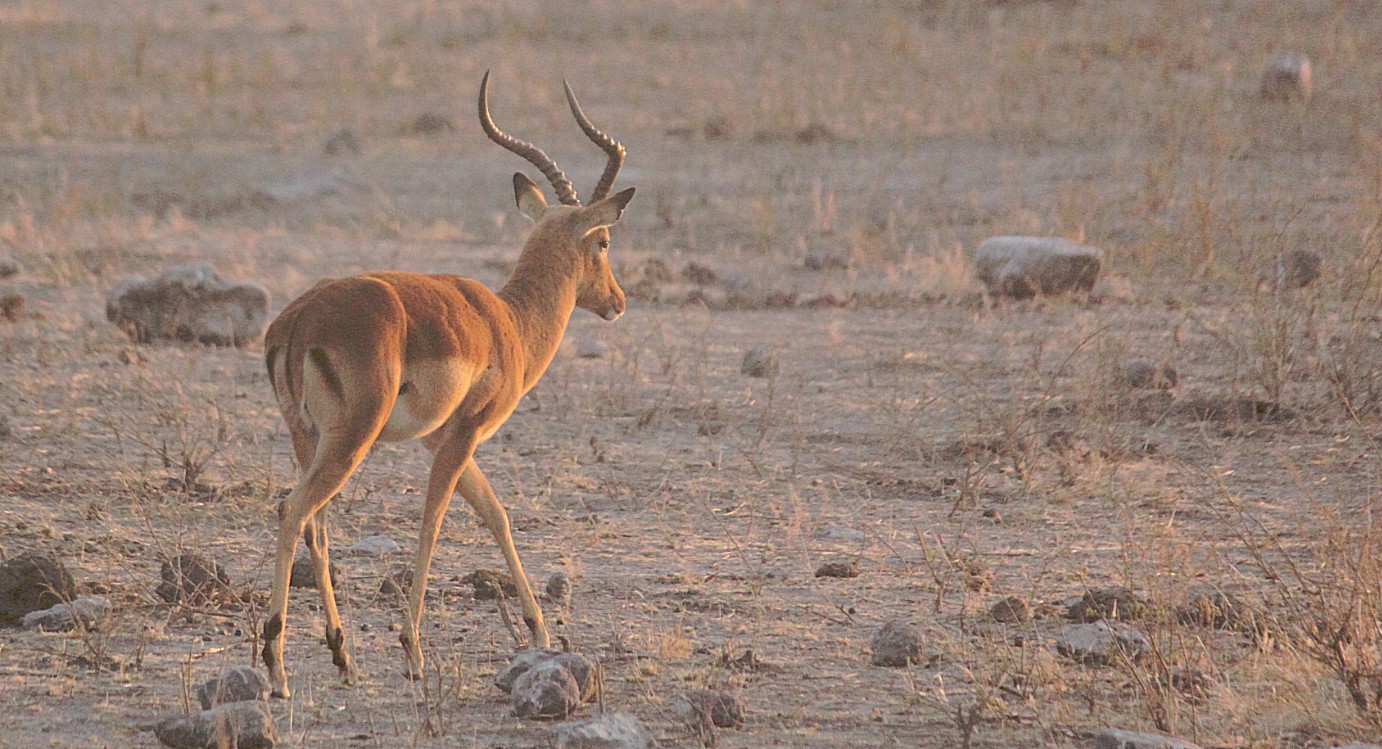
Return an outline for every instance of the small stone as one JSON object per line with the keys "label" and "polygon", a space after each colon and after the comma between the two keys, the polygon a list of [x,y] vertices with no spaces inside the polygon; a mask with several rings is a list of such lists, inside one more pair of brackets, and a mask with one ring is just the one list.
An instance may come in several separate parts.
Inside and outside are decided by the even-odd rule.
{"label": "small stone", "polygon": [[261,340],[267,327],[271,296],[265,287],[253,283],[224,281],[210,265],[195,264],[175,267],[152,279],[137,277],[122,281],[106,297],[106,316],[136,342],[147,343],[156,340],[171,340],[223,346],[243,346]]}
{"label": "small stone", "polygon": [[609,712],[591,720],[561,724],[554,727],[547,737],[551,749],[651,749],[654,745],[651,735],[638,719],[631,714],[620,712]]}
{"label": "small stone", "polygon": [[818,578],[828,577],[833,578],[855,578],[859,577],[860,573],[857,560],[853,560],[848,562],[842,562],[838,561],[822,563],[815,572],[815,577]]}
{"label": "small stone", "polygon": [[401,552],[400,545],[385,535],[371,535],[361,539],[346,549],[347,553],[364,555],[379,556]]}
{"label": "small stone", "polygon": [[0,623],[19,624],[27,614],[48,609],[76,597],[75,581],[60,560],[46,555],[28,553],[0,563]]}
{"label": "small stone", "polygon": [[1166,390],[1175,388],[1178,383],[1178,374],[1175,368],[1164,362],[1151,362],[1144,360],[1134,360],[1127,363],[1124,369],[1124,380],[1128,387],[1135,389],[1155,389]]}
{"label": "small stone", "polygon": [[1126,621],[1139,619],[1147,615],[1148,609],[1145,601],[1127,588],[1112,587],[1091,589],[1069,606],[1066,616],[1069,620],[1079,622],[1093,622],[1103,620]]}
{"label": "small stone", "polygon": [[815,251],[807,254],[803,263],[805,269],[814,271],[849,270],[850,262],[848,256],[827,252]]}
{"label": "small stone", "polygon": [[746,351],[741,364],[741,373],[754,378],[765,378],[777,375],[779,371],[779,364],[776,356],[763,347],[759,346]]}
{"label": "small stone", "polygon": [[1001,623],[1025,623],[1031,621],[1033,617],[1029,604],[1022,598],[1015,596],[1009,596],[999,601],[990,608],[989,615],[995,621]]}
{"label": "small stone", "polygon": [[385,576],[381,582],[378,593],[381,597],[389,599],[401,599],[406,598],[411,588],[413,576],[412,570],[404,568]]}
{"label": "small stone", "polygon": [[1323,259],[1317,252],[1296,249],[1285,253],[1279,257],[1271,267],[1260,272],[1258,278],[1259,284],[1272,291],[1288,291],[1307,287],[1322,275]]}
{"label": "small stone", "polygon": [[22,294],[14,293],[0,295],[0,317],[9,322],[16,322],[21,318],[26,302],[26,297]]}
{"label": "small stone", "polygon": [[739,728],[745,723],[746,711],[743,702],[736,696],[727,692],[712,690],[697,690],[686,695],[683,704],[693,725],[709,724],[721,728]]}
{"label": "small stone", "polygon": [[1107,728],[1100,731],[1096,736],[1095,745],[1096,749],[1201,749],[1198,745],[1183,739],[1159,734],[1136,732]]}
{"label": "small stone", "polygon": [[568,669],[554,659],[540,663],[519,676],[512,686],[512,711],[518,718],[535,719],[565,718],[581,705],[581,687]]}
{"label": "small stone", "polygon": [[1281,101],[1296,99],[1308,99],[1312,92],[1312,76],[1310,59],[1305,54],[1294,52],[1274,52],[1268,59],[1261,80],[1259,91],[1261,97],[1268,100]]}
{"label": "small stone", "polygon": [[682,270],[682,276],[687,282],[701,286],[707,286],[715,284],[719,281],[719,274],[712,269],[699,263],[691,262]]}
{"label": "small stone", "polygon": [[569,606],[571,602],[572,586],[569,576],[562,572],[557,572],[550,577],[545,587],[544,594],[546,599],[562,606]]}
{"label": "small stone", "polygon": [[1012,236],[998,236],[984,240],[975,251],[974,259],[979,280],[987,286],[990,294],[1018,299],[1026,299],[1039,295],[1056,295],[1074,291],[1090,292],[1098,279],[1104,254],[1099,248],[1056,237]]}
{"label": "small stone", "polygon": [[16,275],[21,272],[21,267],[17,260],[10,256],[6,255],[0,255],[0,279],[5,279]]}
{"label": "small stone", "polygon": [[277,740],[276,725],[267,703],[262,701],[244,701],[223,704],[211,709],[166,719],[155,726],[154,733],[163,744],[174,749],[273,749]]}
{"label": "small stone", "polygon": [[577,343],[577,357],[585,359],[599,359],[606,356],[608,349],[607,345],[600,340],[592,339],[584,339]]}
{"label": "small stone", "polygon": [[960,572],[962,581],[967,589],[974,592],[982,592],[990,590],[993,573],[977,556],[953,560],[958,573]]}
{"label": "small stone", "polygon": [[47,631],[70,631],[78,628],[79,623],[82,628],[93,629],[111,612],[111,606],[107,599],[97,596],[82,596],[68,603],[60,603],[48,609],[32,612],[23,617],[22,623],[25,628]]}
{"label": "small stone", "polygon": [[495,684],[500,690],[507,693],[511,692],[517,679],[529,670],[542,663],[553,660],[558,656],[562,655],[562,651],[549,648],[534,648],[521,651],[514,656],[510,663],[496,675]]}
{"label": "small stone", "polygon": [[1065,625],[1055,645],[1058,652],[1079,662],[1094,665],[1105,665],[1115,663],[1123,656],[1135,662],[1150,650],[1150,643],[1144,634],[1131,626],[1118,622],[1098,621],[1091,624]]}
{"label": "small stone", "polygon": [[417,116],[406,129],[409,133],[420,135],[438,135],[456,131],[454,124],[449,117],[436,113],[428,112]]}
{"label": "small stone", "polygon": [[517,596],[517,587],[509,576],[493,570],[481,569],[462,577],[460,582],[473,585],[475,600],[493,600],[503,598],[513,598]]}
{"label": "small stone", "polygon": [[[310,557],[304,556],[295,559],[290,576],[290,587],[294,588],[313,589],[317,588],[313,565]],[[334,563],[330,563],[330,575],[333,588],[337,585],[337,576],[339,569]]]}
{"label": "small stone", "polygon": [[329,135],[324,144],[324,152],[329,155],[359,155],[362,151],[361,141],[355,131],[349,128],[342,128]]}
{"label": "small stone", "polygon": [[185,554],[170,560],[165,560],[161,567],[161,582],[155,593],[166,602],[193,605],[209,602],[228,593],[230,579],[220,565],[195,554]]}
{"label": "small stone", "polygon": [[242,665],[225,669],[217,677],[208,680],[197,688],[197,697],[203,709],[208,710],[222,704],[246,701],[267,700],[270,693],[270,686],[266,676],[252,667]]}
{"label": "small stone", "polygon": [[888,667],[901,667],[920,662],[921,652],[921,640],[918,632],[908,621],[896,620],[883,625],[873,638],[871,645],[872,653],[870,663],[875,666]]}

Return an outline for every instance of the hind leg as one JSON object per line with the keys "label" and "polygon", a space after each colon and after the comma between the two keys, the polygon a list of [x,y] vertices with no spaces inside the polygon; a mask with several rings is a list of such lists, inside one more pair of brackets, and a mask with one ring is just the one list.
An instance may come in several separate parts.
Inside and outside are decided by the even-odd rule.
{"label": "hind leg", "polygon": [[[359,428],[334,430],[335,439],[325,438],[319,440],[298,484],[281,505],[271,597],[263,632],[262,657],[270,673],[270,683],[274,697],[290,697],[283,657],[283,642],[292,565],[298,537],[312,536],[308,543],[318,584],[327,607],[328,644],[334,643],[332,657],[339,669],[349,669],[349,660],[344,652],[339,617],[328,577],[325,529],[314,523],[314,517],[341,488],[362,460],[382,427],[388,410],[384,410]],[[294,444],[300,455],[308,454],[308,449],[299,443],[311,440],[307,434],[300,438],[295,433]]]}
{"label": "hind leg", "polygon": [[333,583],[330,574],[329,542],[327,526],[328,506],[323,506],[308,520],[302,536],[310,555],[316,584],[322,598],[325,621],[325,641],[332,654],[333,663],[338,668],[340,675],[348,681],[351,674],[351,659],[345,648],[342,623],[337,606]]}

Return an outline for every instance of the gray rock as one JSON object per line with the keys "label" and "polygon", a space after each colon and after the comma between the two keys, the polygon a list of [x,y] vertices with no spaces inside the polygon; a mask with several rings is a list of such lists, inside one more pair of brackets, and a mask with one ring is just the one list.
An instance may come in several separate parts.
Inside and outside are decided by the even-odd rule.
{"label": "gray rock", "polygon": [[1178,383],[1178,373],[1175,368],[1164,362],[1151,362],[1139,359],[1128,362],[1124,368],[1124,382],[1128,387],[1136,389],[1160,389],[1165,390],[1175,388]]}
{"label": "gray rock", "polygon": [[875,635],[871,644],[871,664],[875,666],[888,667],[902,667],[921,661],[921,639],[917,630],[908,622],[901,620],[885,623]]}
{"label": "gray rock", "polygon": [[577,684],[581,703],[589,702],[595,698],[599,685],[597,676],[598,670],[596,664],[585,656],[577,653],[563,653],[555,657],[552,662],[564,668],[570,673]]}
{"label": "gray rock", "polygon": [[0,563],[0,623],[17,624],[28,614],[50,608],[76,597],[75,581],[60,560],[46,555],[28,553]]}
{"label": "gray rock", "polygon": [[349,128],[342,128],[329,135],[324,144],[324,152],[329,155],[359,155],[362,151],[361,141],[355,131]]}
{"label": "gray rock", "polygon": [[308,201],[316,198],[341,192],[344,182],[342,177],[338,172],[331,171],[300,175],[280,182],[265,186],[257,192],[271,204],[288,204]]}
{"label": "gray rock", "polygon": [[864,531],[843,526],[835,525],[829,525],[820,529],[817,533],[817,537],[824,539],[842,541],[860,541],[865,539],[866,535]]}
{"label": "gray rock", "polygon": [[1312,76],[1310,59],[1305,54],[1294,52],[1275,52],[1269,57],[1260,82],[1259,93],[1262,98],[1270,100],[1281,101],[1296,99],[1308,99],[1312,92]]}
{"label": "gray rock", "polygon": [[1088,623],[1103,620],[1123,621],[1139,619],[1148,614],[1148,607],[1144,599],[1128,589],[1121,587],[1091,588],[1067,608],[1066,616],[1069,620]]}
{"label": "gray rock", "polygon": [[106,317],[138,342],[145,343],[157,340],[192,341],[221,346],[241,346],[261,340],[267,327],[270,295],[264,287],[254,283],[224,281],[209,264],[178,266],[153,279],[138,277],[122,281],[107,296]]}
{"label": "gray rock", "polygon": [[741,364],[741,373],[751,377],[760,378],[772,377],[778,374],[780,368],[776,355],[769,351],[765,347],[757,346],[746,351]]}
{"label": "gray rock", "polygon": [[223,704],[247,701],[267,700],[270,693],[270,685],[265,675],[252,667],[242,665],[225,669],[216,677],[208,680],[197,688],[197,697],[203,709],[207,710]]}
{"label": "gray rock", "polygon": [[736,696],[727,692],[712,690],[696,690],[685,695],[679,706],[688,722],[695,726],[713,726],[723,728],[739,728],[745,723],[746,711],[743,702]]}
{"label": "gray rock", "polygon": [[163,744],[174,749],[273,749],[277,740],[276,725],[266,702],[259,701],[245,701],[224,704],[211,709],[167,719],[155,726],[154,733]]}
{"label": "gray rock", "polygon": [[1174,737],[1157,734],[1128,731],[1110,728],[1105,728],[1096,735],[1095,745],[1096,749],[1201,749],[1198,745],[1188,741]]}
{"label": "gray rock", "polygon": [[1033,616],[1030,606],[1024,599],[1016,596],[1009,596],[999,601],[990,608],[990,617],[995,621],[1001,623],[1025,623],[1031,621]]}
{"label": "gray rock", "polygon": [[27,614],[72,598],[76,595],[75,582],[63,563],[55,557],[37,553],[26,553],[0,564],[0,619],[20,619]]}
{"label": "gray rock", "polygon": [[[317,587],[312,561],[309,556],[301,556],[295,559],[290,575],[290,587],[294,588],[313,589]],[[338,575],[339,569],[334,562],[329,564],[330,577],[334,589],[338,584]]]}
{"label": "gray rock", "polygon": [[512,711],[516,717],[529,719],[540,719],[565,718],[581,705],[581,688],[570,671],[555,660],[549,660],[538,664],[518,677],[513,686],[512,695]]}
{"label": "gray rock", "polygon": [[1074,291],[1091,291],[1097,281],[1104,254],[1099,248],[1056,237],[998,236],[984,240],[976,250],[974,260],[979,278],[993,295],[1024,299],[1039,295],[1054,295]]}
{"label": "gray rock", "polygon": [[1304,288],[1319,278],[1322,273],[1323,257],[1314,251],[1296,249],[1285,253],[1278,257],[1273,265],[1258,274],[1259,285],[1273,291],[1286,291]]}
{"label": "gray rock", "polygon": [[648,731],[637,718],[630,714],[621,712],[610,712],[591,720],[561,724],[554,727],[548,736],[548,745],[554,749],[649,749],[655,745]]}
{"label": "gray rock", "polygon": [[514,656],[508,666],[503,669],[496,675],[495,684],[499,689],[507,693],[512,692],[515,683],[524,673],[542,663],[550,661],[561,655],[562,651],[549,648],[543,649],[534,648],[521,651]]}
{"label": "gray rock", "polygon": [[361,539],[346,549],[347,553],[378,556],[397,553],[401,551],[400,545],[387,536],[381,535],[372,535]]}
{"label": "gray rock", "polygon": [[1150,650],[1150,642],[1142,632],[1126,624],[1119,622],[1098,621],[1093,624],[1064,625],[1056,642],[1056,648],[1058,652],[1077,661],[1092,665],[1105,665],[1115,663],[1124,657],[1134,661],[1138,660]]}
{"label": "gray rock", "polygon": [[82,596],[68,603],[60,603],[50,608],[25,614],[22,621],[24,628],[48,631],[70,631],[78,628],[78,624],[85,629],[94,629],[111,611],[111,605],[105,598],[97,596]]}
{"label": "gray rock", "polygon": [[572,586],[569,576],[565,573],[559,572],[553,574],[549,579],[545,587],[544,594],[547,600],[562,606],[569,606],[571,602]]}
{"label": "gray rock", "polygon": [[162,581],[155,591],[158,596],[168,603],[178,603],[197,605],[222,597],[229,592],[230,579],[219,564],[195,554],[184,554],[162,563],[160,572]]}

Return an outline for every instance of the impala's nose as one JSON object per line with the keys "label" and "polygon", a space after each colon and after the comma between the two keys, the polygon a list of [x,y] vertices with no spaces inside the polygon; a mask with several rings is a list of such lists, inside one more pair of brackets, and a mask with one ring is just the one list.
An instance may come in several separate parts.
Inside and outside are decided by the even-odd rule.
{"label": "impala's nose", "polygon": [[610,300],[608,307],[601,313],[601,317],[607,321],[613,321],[619,318],[625,312],[626,301],[624,295],[620,293]]}

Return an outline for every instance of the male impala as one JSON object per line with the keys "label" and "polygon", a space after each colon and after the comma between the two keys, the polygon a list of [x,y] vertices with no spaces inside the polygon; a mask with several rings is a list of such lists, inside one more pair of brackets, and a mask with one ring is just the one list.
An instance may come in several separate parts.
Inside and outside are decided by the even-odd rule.
{"label": "male impala", "polygon": [[578,306],[611,321],[623,314],[626,299],[608,264],[609,230],[635,194],[632,188],[606,198],[626,153],[621,145],[595,128],[584,115],[568,85],[565,94],[578,125],[609,157],[589,204],[583,207],[563,172],[539,148],[498,131],[487,110],[487,72],[479,90],[479,119],[489,138],[540,168],[554,188],[561,205],[548,206],[534,182],[520,172],[513,177],[517,207],[536,222],[507,284],[496,294],[474,280],[453,276],[384,271],[322,282],[291,303],[269,328],[265,342],[268,374],[291,437],[302,476],[281,507],[273,583],[262,653],[276,697],[289,696],[283,650],[290,572],[299,535],[306,543],[324,606],[327,644],[343,677],[351,671],[330,576],[324,505],[338,492],[375,442],[419,439],[433,455],[406,618],[401,636],[410,678],[421,678],[423,660],[418,637],[426,581],[439,527],[454,490],[459,490],[496,539],[517,587],[524,619],[534,646],[549,646],[549,635],[513,544],[507,515],[473,457],[475,448],[497,431],[552,361],[573,310]]}

